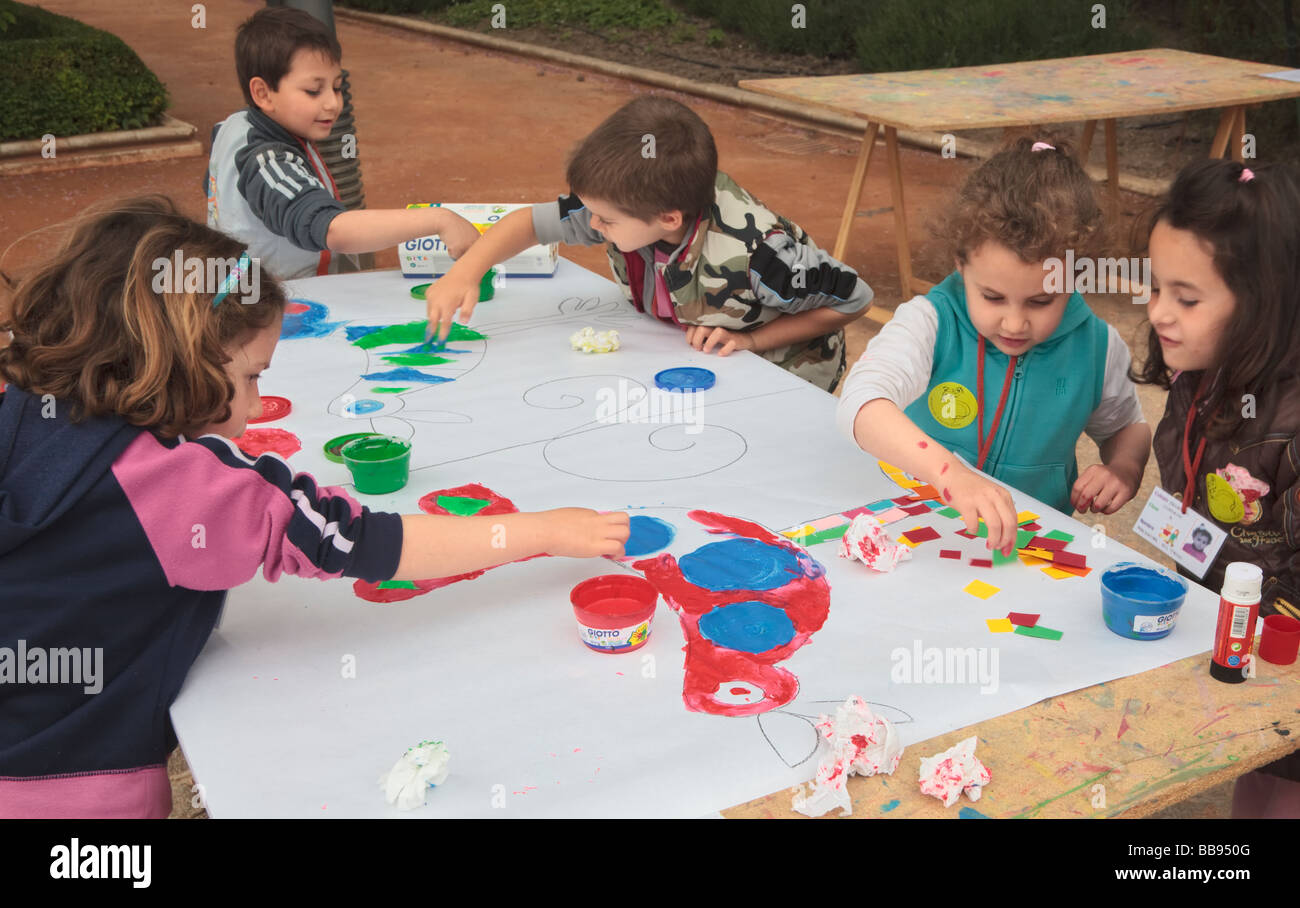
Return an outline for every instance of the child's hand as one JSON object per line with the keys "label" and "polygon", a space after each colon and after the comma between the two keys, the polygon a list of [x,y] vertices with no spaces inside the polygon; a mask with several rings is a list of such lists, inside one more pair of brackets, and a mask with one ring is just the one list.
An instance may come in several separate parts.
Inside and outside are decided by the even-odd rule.
{"label": "child's hand", "polygon": [[544,522],[542,528],[545,550],[549,555],[579,558],[602,556],[621,557],[624,553],[624,546],[630,534],[630,518],[626,512],[599,512],[582,508],[562,508],[543,512],[539,515]]}
{"label": "child's hand", "polygon": [[473,224],[461,216],[443,208],[447,217],[445,225],[440,228],[438,234],[452,259],[459,259],[480,237],[478,230]]}
{"label": "child's hand", "polygon": [[1012,497],[1006,489],[983,476],[957,463],[950,478],[942,484],[944,502],[959,511],[969,533],[975,533],[978,527],[978,519],[982,517],[988,528],[988,548],[1001,550],[1007,556],[1011,553],[1017,534],[1017,514]]}
{"label": "child's hand", "polygon": [[686,333],[687,341],[692,347],[705,353],[712,352],[717,346],[717,353],[723,357],[737,350],[754,350],[754,340],[749,333],[732,331],[721,327],[699,326],[690,326]]}
{"label": "child's hand", "polygon": [[429,335],[442,342],[447,338],[455,314],[459,309],[463,321],[468,321],[479,298],[481,277],[476,279],[468,272],[456,276],[454,265],[452,270],[432,284],[425,293]]}
{"label": "child's hand", "polygon": [[1086,469],[1073,486],[1070,503],[1078,511],[1112,514],[1133,498],[1137,491],[1139,484],[1130,477],[1103,464],[1094,464]]}

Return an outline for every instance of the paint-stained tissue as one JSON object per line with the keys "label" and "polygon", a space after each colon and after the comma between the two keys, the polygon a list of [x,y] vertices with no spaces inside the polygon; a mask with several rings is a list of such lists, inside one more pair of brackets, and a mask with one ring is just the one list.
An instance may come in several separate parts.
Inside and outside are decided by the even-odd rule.
{"label": "paint-stained tissue", "polygon": [[399,809],[408,810],[423,806],[429,789],[443,783],[448,776],[449,753],[442,741],[425,741],[408,749],[389,772],[380,777],[379,783],[389,804],[395,804]]}
{"label": "paint-stained tissue", "polygon": [[587,353],[605,353],[617,351],[621,347],[618,331],[613,329],[597,333],[592,327],[588,326],[570,336],[571,348]]}
{"label": "paint-stained tissue", "polygon": [[792,809],[809,816],[820,816],[837,807],[841,808],[841,816],[852,815],[852,804],[846,785],[848,777],[853,774],[869,776],[879,773],[892,774],[897,767],[904,749],[899,735],[891,722],[875,715],[863,699],[856,695],[848,698],[843,705],[837,707],[834,719],[822,714],[816,726],[829,745],[820,762],[811,793],[805,793],[803,785],[793,799]]}
{"label": "paint-stained tissue", "polygon": [[849,528],[841,538],[840,557],[860,560],[870,568],[879,572],[891,572],[900,561],[910,560],[911,552],[908,547],[891,539],[877,518],[868,514],[860,514],[854,518]]}
{"label": "paint-stained tissue", "polygon": [[991,772],[975,757],[976,737],[971,736],[943,752],[921,760],[919,781],[921,793],[941,799],[947,808],[955,803],[964,790],[971,802],[980,799],[983,786],[991,782]]}

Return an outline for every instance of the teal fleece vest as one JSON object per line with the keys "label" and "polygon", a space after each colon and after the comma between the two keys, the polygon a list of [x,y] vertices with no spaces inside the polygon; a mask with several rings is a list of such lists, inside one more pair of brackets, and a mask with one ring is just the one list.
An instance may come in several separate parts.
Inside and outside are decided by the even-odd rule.
{"label": "teal fleece vest", "polygon": [[[1069,297],[1062,320],[1050,338],[1019,357],[1001,420],[983,471],[1065,513],[1071,513],[1070,493],[1078,474],[1075,450],[1078,438],[1101,400],[1108,346],[1108,325],[1092,313],[1078,292]],[[978,460],[976,415],[978,335],[968,315],[963,278],[956,271],[926,294],[939,316],[932,373],[926,393],[905,409],[906,415],[925,432],[974,466]],[[984,375],[984,423],[986,439],[997,408],[1010,358],[986,340]]]}

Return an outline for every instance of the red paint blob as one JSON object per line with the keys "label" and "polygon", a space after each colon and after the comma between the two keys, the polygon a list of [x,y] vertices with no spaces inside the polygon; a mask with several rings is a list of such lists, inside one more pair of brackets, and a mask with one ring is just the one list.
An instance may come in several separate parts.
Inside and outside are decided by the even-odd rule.
{"label": "red paint blob", "polygon": [[948,470],[949,464],[945,462],[942,467],[941,471],[941,475],[943,475]]}
{"label": "red paint blob", "polygon": [[925,449],[928,447],[928,443],[925,441],[918,442],[918,447],[921,449]]}
{"label": "red paint blob", "polygon": [[308,311],[310,307],[303,303],[295,302],[291,302],[286,305],[285,310],[285,314],[299,314]]}
{"label": "red paint blob", "polygon": [[951,502],[951,497],[949,491],[947,487],[945,487],[942,492],[944,501],[947,502]]}
{"label": "red paint blob", "polygon": [[738,696],[743,696],[749,694],[750,692],[747,688],[739,687],[734,687],[730,689],[730,694]]}
{"label": "red paint blob", "polygon": [[251,456],[256,457],[266,453],[275,453],[287,458],[302,448],[300,440],[296,435],[282,429],[271,428],[267,429],[247,429],[243,435],[232,440],[242,451]]}

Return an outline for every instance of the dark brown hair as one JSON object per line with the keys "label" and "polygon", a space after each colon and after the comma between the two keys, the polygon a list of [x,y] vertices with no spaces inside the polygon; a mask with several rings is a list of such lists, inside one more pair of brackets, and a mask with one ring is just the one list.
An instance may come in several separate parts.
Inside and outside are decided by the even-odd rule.
{"label": "dark brown hair", "polygon": [[317,51],[334,63],[341,63],[342,50],[337,40],[322,22],[303,10],[283,7],[261,9],[238,27],[235,43],[235,58],[237,74],[246,104],[250,107],[255,106],[249,88],[252,77],[261,77],[272,91],[278,91],[281,79],[288,73],[294,52],[304,48]]}
{"label": "dark brown hair", "polygon": [[[1189,231],[1211,246],[1215,269],[1234,296],[1235,309],[1224,335],[1219,338],[1215,362],[1205,372],[1216,377],[1207,391],[1203,412],[1210,414],[1202,431],[1219,440],[1237,432],[1244,420],[1239,402],[1246,393],[1257,394],[1283,370],[1294,370],[1300,358],[1300,319],[1296,318],[1300,292],[1300,176],[1290,163],[1261,164],[1251,169],[1254,178],[1242,183],[1243,165],[1229,160],[1207,159],[1191,162],[1178,173],[1167,195],[1135,222],[1139,253],[1146,254],[1152,228],[1161,221],[1176,229]],[[1146,362],[1131,369],[1132,380],[1169,389],[1171,372],[1165,363],[1155,327],[1148,327]]]}
{"label": "dark brown hair", "polygon": [[8,305],[0,307],[0,331],[12,331],[12,342],[0,351],[0,377],[33,394],[47,394],[71,404],[72,419],[117,413],[133,425],[149,427],[165,437],[195,433],[202,427],[230,419],[234,388],[222,367],[231,360],[226,348],[237,346],[282,316],[287,297],[278,282],[264,271],[259,274],[259,299],[244,304],[238,288],[214,308],[215,292],[156,292],[161,260],[174,261],[178,249],[184,259],[237,260],[246,248],[242,243],[185,217],[166,196],[147,196],[92,207],[75,220],[58,252],[17,283],[4,276],[13,293]]}
{"label": "dark brown hair", "polygon": [[[959,191],[955,203],[943,212],[943,220],[932,223],[932,233],[942,241],[947,262],[966,262],[973,251],[990,239],[1010,249],[1029,264],[1073,250],[1076,256],[1096,256],[1105,245],[1104,218],[1096,197],[1094,185],[1077,161],[1068,141],[1053,135],[1025,135],[1014,139],[970,174]],[[1032,151],[1035,141],[1044,141],[1055,148]]]}
{"label": "dark brown hair", "polygon": [[716,147],[709,128],[699,116],[683,104],[666,97],[646,96],[629,102],[605,120],[573,150],[565,174],[571,191],[580,197],[586,194],[611,203],[628,215],[646,222],[667,211],[679,210],[688,221],[713,206],[717,161]]}

